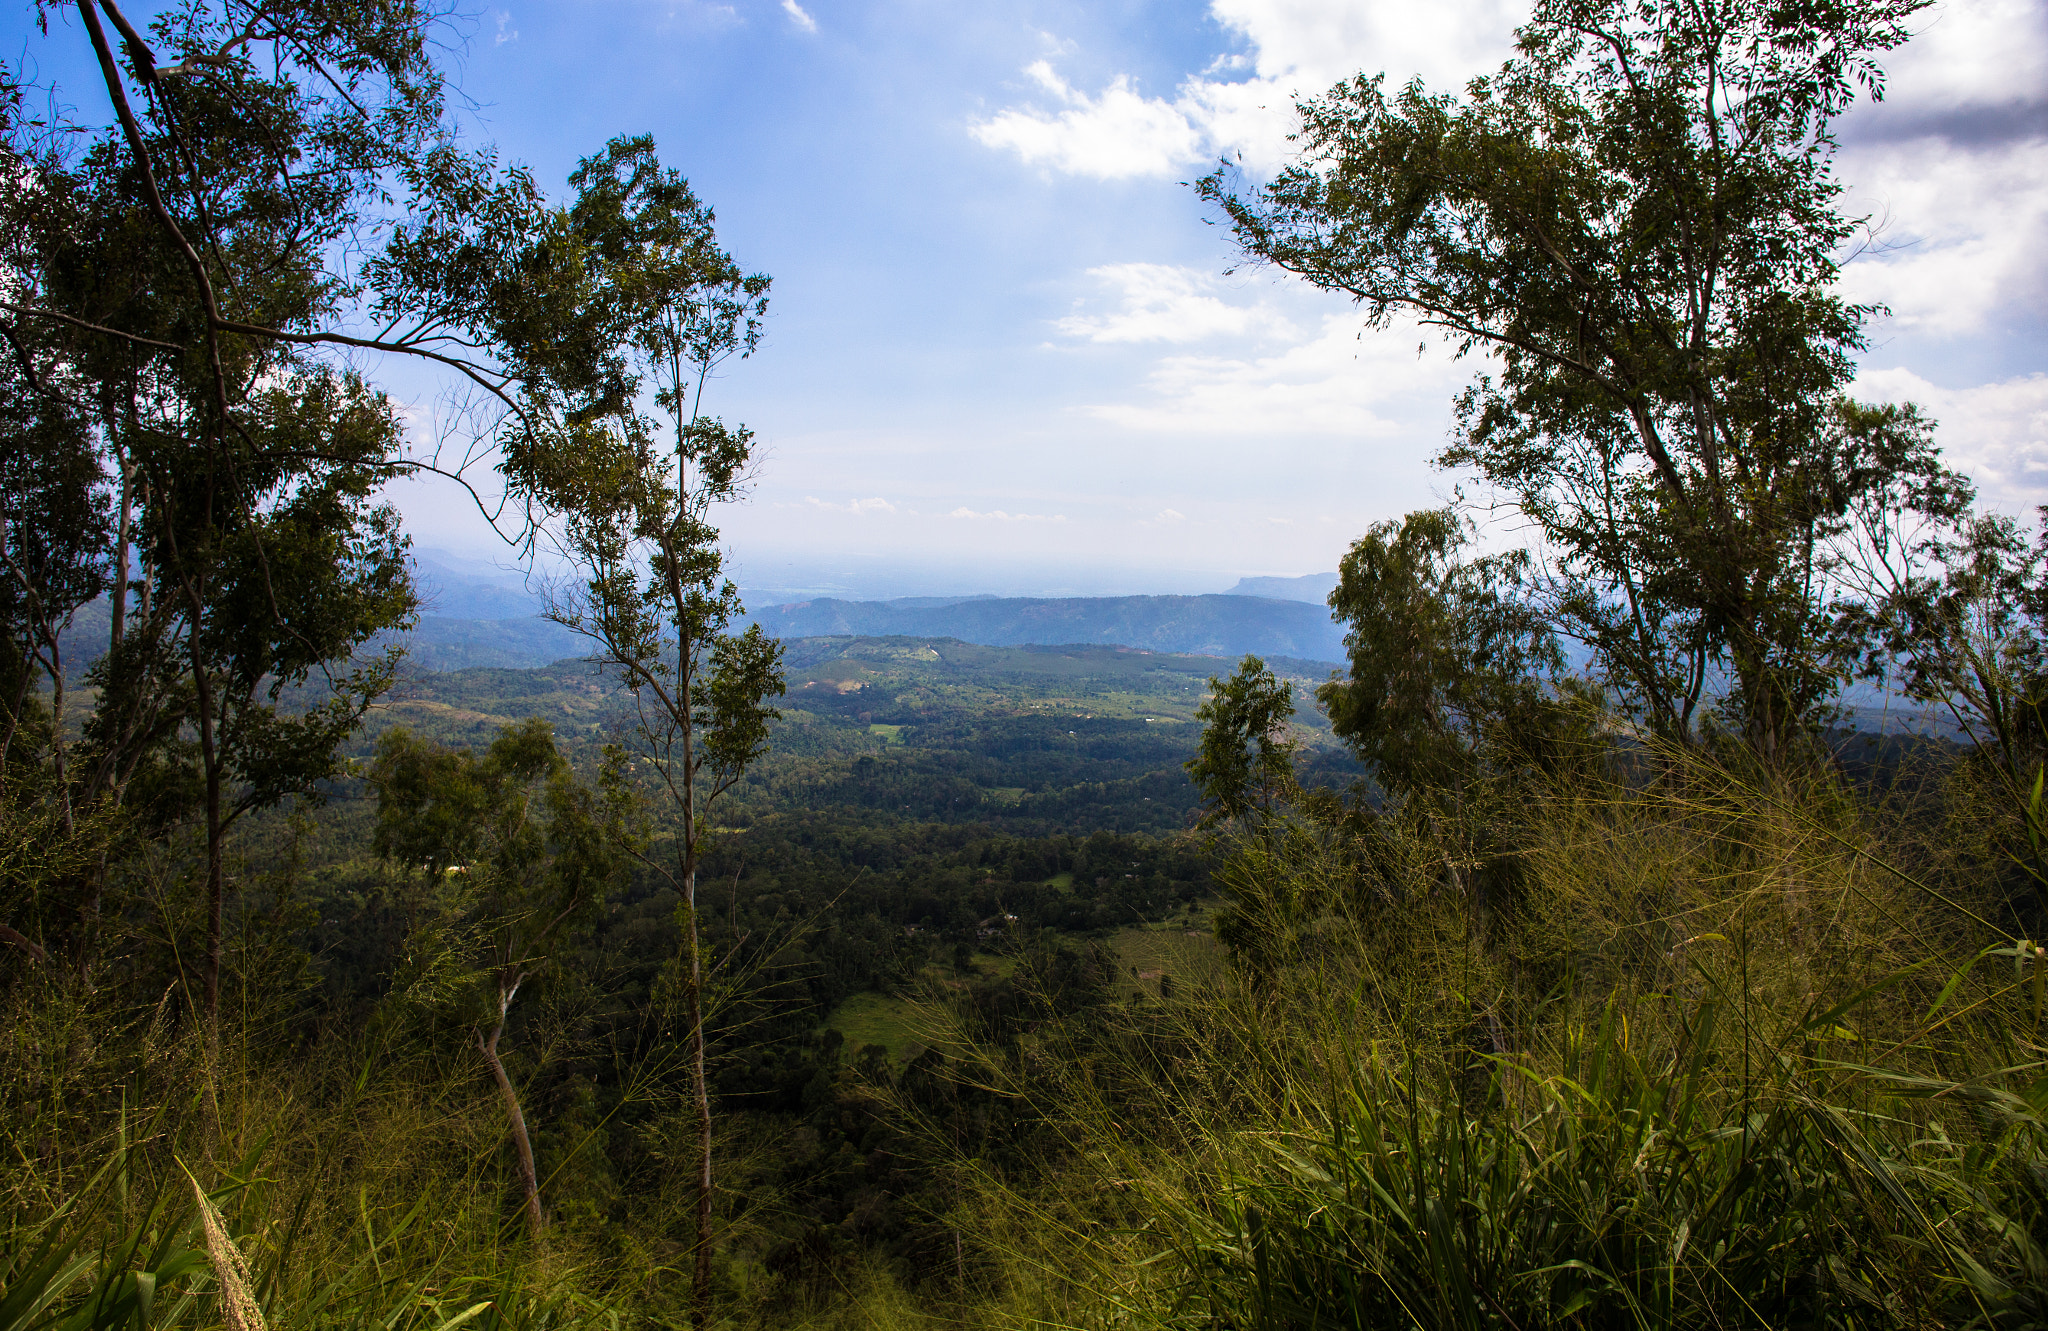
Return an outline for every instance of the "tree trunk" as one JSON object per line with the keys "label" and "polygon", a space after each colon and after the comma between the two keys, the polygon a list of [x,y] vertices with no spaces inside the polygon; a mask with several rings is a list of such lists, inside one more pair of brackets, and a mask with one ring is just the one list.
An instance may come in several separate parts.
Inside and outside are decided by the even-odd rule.
{"label": "tree trunk", "polygon": [[694,794],[695,769],[692,700],[694,645],[687,632],[679,633],[681,736],[683,751],[682,776],[682,817],[683,825],[681,873],[684,902],[684,930],[687,955],[686,1015],[690,1025],[689,1057],[697,1125],[697,1187],[693,1252],[692,1324],[700,1329],[709,1324],[711,1295],[712,1127],[706,1072],[701,953],[697,915],[698,854]]}
{"label": "tree trunk", "polygon": [[701,964],[696,916],[696,871],[693,863],[685,878],[689,976],[686,988],[686,1011],[690,1026],[689,1052],[697,1131],[697,1182],[693,1262],[692,1324],[700,1329],[708,1324],[711,1292],[712,1122],[707,1086]]}
{"label": "tree trunk", "polygon": [[33,680],[33,672],[24,661],[20,680],[7,714],[0,726],[0,791],[4,791],[6,762],[10,752],[13,740],[20,727],[21,718]]}
{"label": "tree trunk", "polygon": [[118,649],[125,634],[125,619],[129,590],[129,564],[131,540],[132,485],[135,470],[124,449],[120,453],[121,484],[118,505],[115,580],[110,605],[110,652]]}
{"label": "tree trunk", "polygon": [[224,828],[222,816],[222,764],[218,748],[214,711],[215,693],[212,679],[200,660],[197,610],[191,631],[198,730],[205,784],[204,805],[207,841],[207,905],[205,949],[203,965],[203,996],[207,1073],[210,1084],[217,1075],[219,1048],[219,1001],[224,913]]}
{"label": "tree trunk", "polygon": [[0,923],[0,943],[7,943],[26,951],[37,963],[46,962],[47,957],[44,949],[26,936],[6,925]]}
{"label": "tree trunk", "polygon": [[530,1234],[537,1245],[543,1240],[544,1221],[539,1198],[536,1165],[528,1133],[518,1098],[497,1052],[497,1047],[505,1025],[505,1015],[521,980],[514,980],[509,990],[501,992],[499,1017],[487,1041],[480,1031],[476,1033],[477,1042],[497,1085],[505,1105],[517,1154],[524,1197],[524,1206]]}
{"label": "tree trunk", "polygon": [[51,751],[53,772],[60,799],[62,827],[67,838],[75,831],[74,810],[68,770],[66,741],[64,730],[65,687],[60,638],[53,631],[48,638],[52,686],[51,717]]}

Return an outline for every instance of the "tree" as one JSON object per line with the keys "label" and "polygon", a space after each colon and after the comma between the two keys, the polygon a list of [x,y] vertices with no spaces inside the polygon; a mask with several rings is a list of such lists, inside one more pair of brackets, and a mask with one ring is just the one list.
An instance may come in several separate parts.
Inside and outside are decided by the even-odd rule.
{"label": "tree", "polygon": [[1884,84],[1875,56],[1902,43],[1923,1],[1543,0],[1518,34],[1517,57],[1455,98],[1362,76],[1300,105],[1302,156],[1261,189],[1220,170],[1200,182],[1202,195],[1223,209],[1245,254],[1355,298],[1375,328],[1402,313],[1497,362],[1458,399],[1459,434],[1439,463],[1472,468],[1537,526],[1546,562],[1531,583],[1559,630],[1588,643],[1603,674],[1654,731],[1692,739],[1705,691],[1726,672],[1725,711],[1757,752],[1772,760],[1821,715],[1852,661],[1816,588],[1827,544],[1873,475],[1852,465],[1854,411],[1842,403],[1871,308],[1844,302],[1831,287],[1856,224],[1839,211],[1831,124],[1863,91],[1878,99]]}
{"label": "tree", "polygon": [[[51,760],[51,781],[63,826],[72,826],[71,780],[67,762],[64,637],[78,611],[104,594],[114,580],[111,500],[104,471],[88,426],[62,394],[37,394],[11,362],[0,366],[0,635],[4,635],[5,660],[0,662],[0,789],[5,787],[11,758],[26,721],[35,733],[35,755],[21,754],[18,759],[32,764],[46,750]],[[48,718],[32,718],[36,695],[45,684],[49,690]]]}
{"label": "tree", "polygon": [[379,799],[374,848],[418,882],[427,918],[416,920],[407,944],[414,952],[447,959],[454,976],[423,977],[420,985],[468,1025],[505,1105],[517,1156],[529,1232],[538,1241],[545,1230],[537,1170],[524,1112],[498,1048],[519,989],[551,967],[553,954],[592,921],[628,867],[628,852],[637,845],[635,797],[626,782],[623,751],[607,747],[595,787],[578,780],[544,720],[535,718],[503,730],[483,756],[451,751],[395,728],[380,738],[369,780]]}
{"label": "tree", "polygon": [[1278,679],[1260,657],[1248,654],[1229,678],[1210,677],[1210,696],[1197,707],[1195,717],[1203,726],[1198,754],[1183,765],[1209,806],[1206,817],[1212,821],[1249,819],[1255,813],[1270,812],[1275,802],[1293,788],[1295,743],[1288,732],[1294,711],[1291,685]]}
{"label": "tree", "polygon": [[[415,466],[395,409],[350,359],[380,352],[443,365],[510,411],[507,371],[477,330],[474,298],[433,277],[405,244],[413,218],[489,237],[500,256],[514,251],[542,212],[523,173],[500,170],[490,153],[457,151],[432,53],[436,12],[412,0],[185,0],[139,30],[113,0],[38,7],[45,36],[54,16],[87,46],[114,116],[107,129],[28,117],[18,81],[0,69],[0,160],[10,184],[0,215],[0,335],[10,356],[8,445],[43,474],[83,477],[67,484],[107,518],[68,522],[64,559],[16,566],[17,624],[57,624],[96,577],[111,584],[111,635],[78,763],[67,762],[59,725],[50,750],[63,803],[131,810],[164,827],[195,814],[204,826],[206,925],[200,1006],[210,1051],[217,1045],[227,836],[242,812],[317,791],[338,766],[333,749],[390,679],[391,658],[354,659],[380,632],[405,625],[414,607],[395,515],[372,498],[381,483]],[[45,642],[42,669],[63,673]]]}
{"label": "tree", "polygon": [[1375,525],[1345,554],[1330,602],[1334,617],[1347,624],[1348,675],[1322,684],[1317,693],[1337,736],[1346,742],[1391,793],[1422,789],[1453,790],[1470,779],[1481,743],[1526,739],[1551,701],[1541,676],[1555,677],[1563,663],[1553,634],[1537,614],[1511,594],[1529,559],[1522,552],[1471,559],[1461,557],[1474,536],[1454,509],[1422,511]]}
{"label": "tree", "polygon": [[769,278],[743,274],[715,241],[714,219],[679,174],[661,167],[651,138],[617,138],[571,175],[577,194],[526,266],[533,280],[508,292],[498,327],[568,331],[536,342],[515,341],[528,388],[527,417],[551,427],[507,438],[503,466],[511,489],[541,514],[542,528],[578,572],[578,581],[554,589],[549,615],[593,640],[602,664],[623,678],[637,704],[637,738],[669,797],[673,834],[668,854],[646,859],[679,893],[691,1088],[698,1118],[692,1321],[703,1326],[710,1316],[713,1125],[705,1063],[704,968],[697,915],[697,880],[712,806],[765,750],[775,712],[766,702],[783,692],[780,645],[754,626],[731,632],[743,606],[724,566],[712,513],[741,496],[751,458],[752,432],[702,415],[702,393],[717,366],[758,346]]}

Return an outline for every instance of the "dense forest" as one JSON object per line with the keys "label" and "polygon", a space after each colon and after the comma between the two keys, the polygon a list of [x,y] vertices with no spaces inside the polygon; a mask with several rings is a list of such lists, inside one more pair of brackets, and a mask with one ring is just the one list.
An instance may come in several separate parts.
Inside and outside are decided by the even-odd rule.
{"label": "dense forest", "polygon": [[[1224,163],[1196,191],[1245,259],[1354,300],[1369,330],[1413,318],[1488,359],[1448,412],[1457,504],[1378,522],[1351,544],[1328,599],[1344,662],[1182,655],[1133,644],[999,647],[917,636],[771,636],[740,601],[717,524],[759,462],[751,429],[707,413],[706,392],[762,347],[771,283],[724,249],[710,208],[645,136],[594,144],[561,193],[452,128],[438,11],[403,0],[184,0],[140,27],[112,0],[35,10],[90,56],[114,120],[80,125],[30,70],[0,64],[0,334],[0,1331],[886,1326],[2027,1327],[2048,1323],[2047,535],[1981,506],[1918,407],[1849,396],[1874,313],[1836,290],[1858,223],[1842,211],[1832,128],[1907,38],[1923,0],[1541,0],[1504,68],[1454,93],[1365,75],[1298,103],[1297,160],[1266,181]],[[429,471],[502,496],[507,539],[547,567],[545,617],[584,649],[545,668],[431,670],[402,651],[422,598],[390,482]],[[422,454],[376,373],[395,364],[446,376],[465,435]],[[1876,690],[1925,724],[1870,731],[1854,690]],[[1479,519],[1506,508],[1528,543],[1504,549]]]}

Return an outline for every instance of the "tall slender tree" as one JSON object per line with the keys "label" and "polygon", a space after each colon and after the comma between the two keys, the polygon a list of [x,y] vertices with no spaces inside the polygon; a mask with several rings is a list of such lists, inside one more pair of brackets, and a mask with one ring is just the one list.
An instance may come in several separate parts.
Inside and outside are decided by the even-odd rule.
{"label": "tall slender tree", "polygon": [[775,712],[767,701],[783,692],[779,645],[754,626],[733,632],[743,606],[726,570],[712,518],[717,508],[741,497],[751,462],[752,433],[702,414],[704,389],[721,363],[752,354],[761,336],[769,278],[744,274],[716,243],[713,216],[676,172],[661,167],[651,138],[616,139],[570,177],[577,194],[529,265],[533,280],[512,292],[501,327],[575,330],[572,336],[519,345],[531,395],[527,418],[552,422],[549,431],[517,432],[506,439],[504,470],[514,492],[536,507],[539,527],[578,572],[551,596],[550,616],[592,640],[602,664],[623,679],[637,705],[637,738],[666,792],[673,834],[666,851],[647,860],[678,892],[689,1066],[697,1132],[692,1318],[701,1327],[710,1317],[713,1119],[706,1073],[705,974],[697,915],[697,882],[711,808],[765,749]]}
{"label": "tall slender tree", "polygon": [[[94,476],[84,493],[109,512],[64,570],[15,541],[19,622],[58,623],[84,572],[98,567],[113,592],[109,650],[97,667],[98,699],[75,764],[53,729],[61,801],[202,824],[205,938],[198,1005],[211,1047],[217,1043],[230,829],[243,811],[316,789],[336,769],[335,745],[390,678],[390,659],[355,654],[412,612],[396,516],[373,497],[382,482],[431,460],[411,455],[395,408],[360,371],[379,352],[440,364],[511,412],[508,371],[475,327],[475,296],[434,277],[405,243],[424,222],[490,236],[489,254],[507,258],[543,212],[525,177],[483,153],[457,151],[432,50],[437,11],[414,0],[180,0],[139,28],[114,0],[38,6],[46,38],[80,43],[113,115],[105,129],[28,116],[18,79],[0,69],[0,165],[10,184],[0,212],[0,325],[13,385],[6,443],[49,477],[83,456]],[[36,651],[53,680],[63,676],[48,640]],[[130,807],[143,774],[147,809]]]}

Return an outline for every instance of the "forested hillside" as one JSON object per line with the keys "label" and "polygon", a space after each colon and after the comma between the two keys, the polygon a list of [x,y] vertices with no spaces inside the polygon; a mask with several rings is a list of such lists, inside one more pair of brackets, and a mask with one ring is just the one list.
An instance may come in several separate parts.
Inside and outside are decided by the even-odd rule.
{"label": "forested hillside", "polygon": [[[36,39],[100,114],[25,63],[0,74],[0,1160],[0,1331],[616,1331],[621,1327],[2030,1328],[2048,1324],[2048,529],[1983,503],[1919,405],[1856,397],[1879,309],[1848,294],[1842,266],[1868,238],[1835,171],[1836,126],[1924,21],[1920,0],[1758,4],[1539,0],[1504,66],[1455,90],[1364,74],[1296,103],[1290,161],[1258,177],[1233,153],[1194,189],[1240,260],[1347,299],[1370,336],[1439,335],[1484,361],[1447,409],[1447,504],[1363,523],[1333,579],[1248,581],[1243,596],[746,604],[724,523],[772,457],[714,396],[768,343],[771,281],[726,250],[714,210],[645,134],[592,142],[558,184],[471,132],[448,63],[472,31],[408,0],[192,0],[138,20],[114,0],[35,8]],[[468,491],[529,568],[542,619],[501,588],[436,606],[394,497],[426,479]],[[1918,728],[1848,726],[1861,688],[1922,712]],[[1146,311],[1059,323],[1103,342],[1168,322]],[[1036,64],[1068,127],[1100,108]],[[393,383],[435,382],[434,439]],[[816,17],[788,0],[793,39],[822,38]],[[896,513],[882,498],[801,512]]]}
{"label": "forested hillside", "polygon": [[1061,599],[980,597],[939,605],[821,599],[769,607],[756,611],[756,620],[768,631],[785,638],[843,634],[942,636],[993,646],[1087,643],[1232,657],[1250,653],[1332,661],[1343,656],[1343,633],[1322,605],[1258,596],[1220,595],[1068,598]]}

